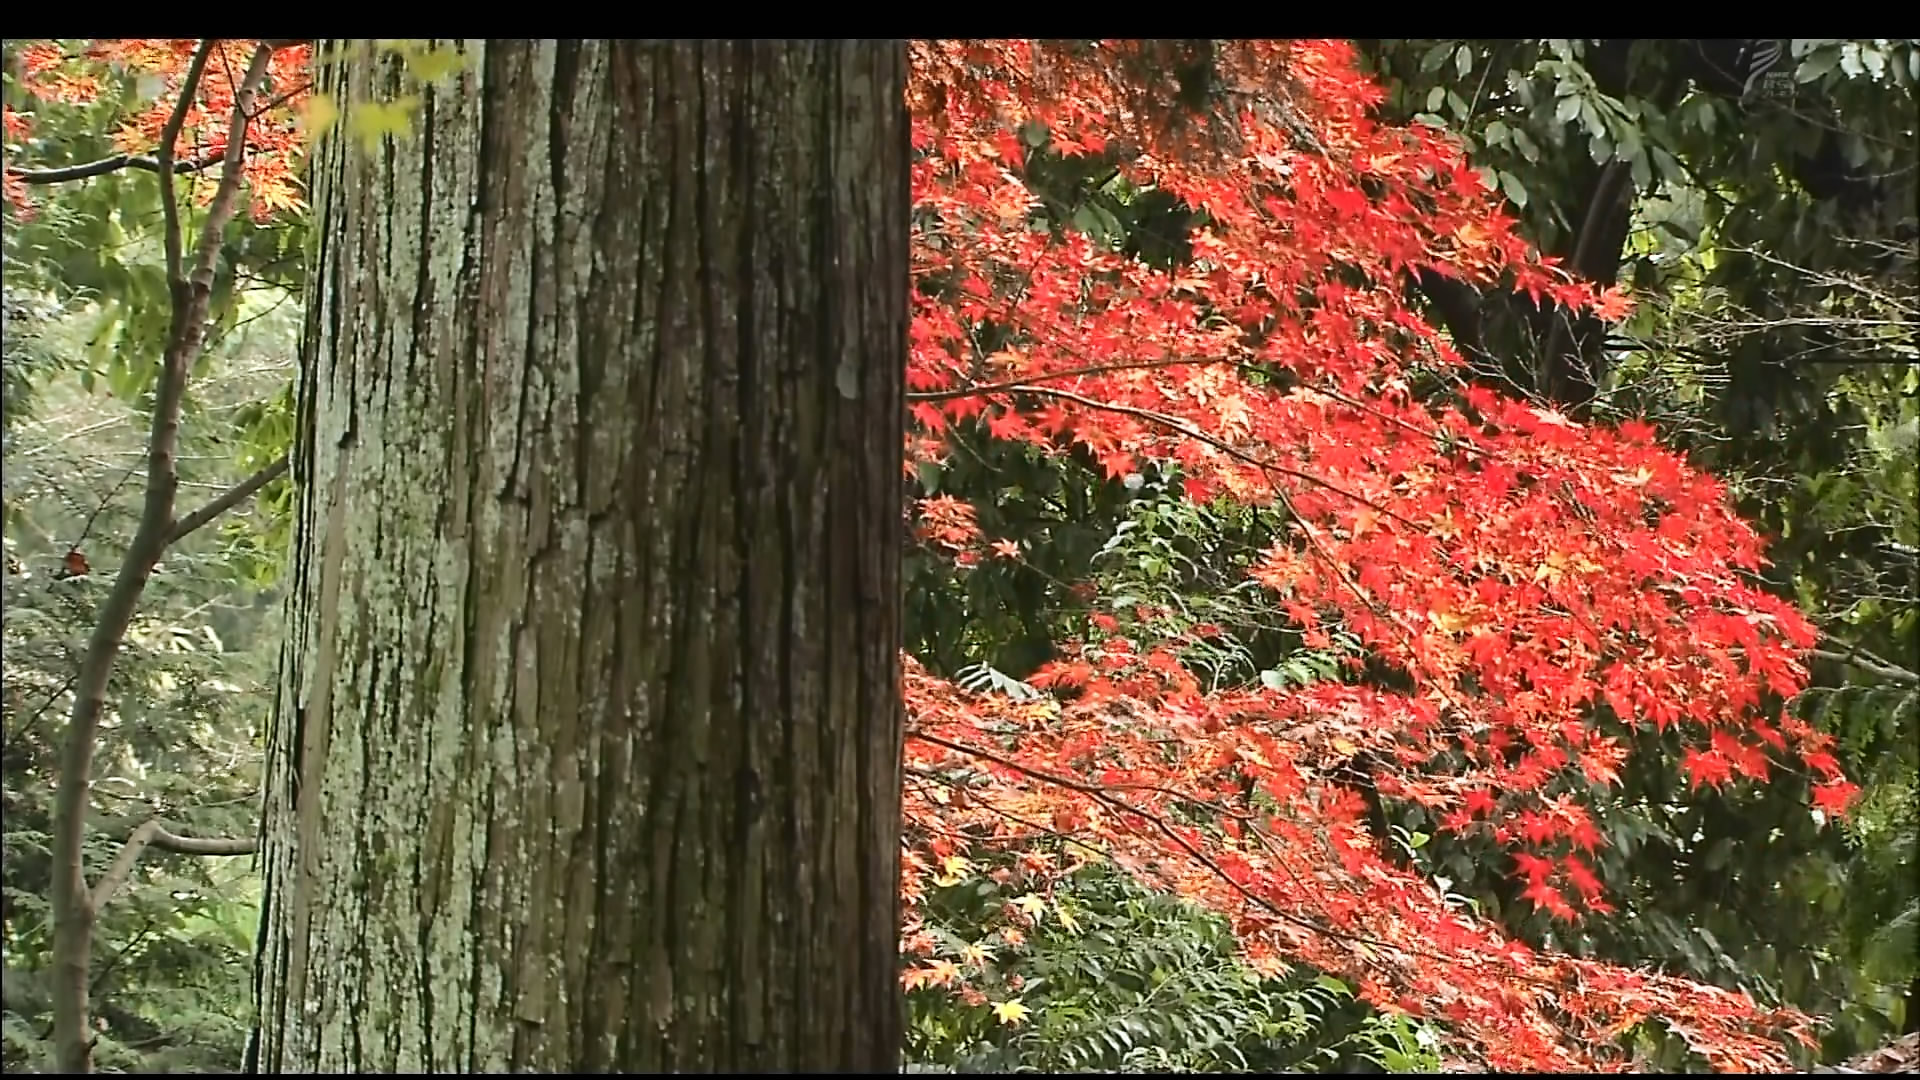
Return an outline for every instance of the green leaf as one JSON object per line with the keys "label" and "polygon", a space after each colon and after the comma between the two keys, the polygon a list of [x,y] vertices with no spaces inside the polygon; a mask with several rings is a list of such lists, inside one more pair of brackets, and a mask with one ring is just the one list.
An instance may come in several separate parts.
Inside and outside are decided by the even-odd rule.
{"label": "green leaf", "polygon": [[1514,173],[1502,171],[1500,175],[1500,188],[1505,194],[1516,206],[1524,208],[1527,204],[1529,196],[1526,188],[1519,178]]}
{"label": "green leaf", "polygon": [[1839,64],[1840,56],[1838,50],[1829,48],[1810,54],[1801,62],[1795,73],[1795,80],[1802,84],[1815,82],[1831,74]]}
{"label": "green leaf", "polygon": [[436,46],[406,55],[404,62],[410,74],[421,83],[436,83],[456,73],[466,67],[467,57],[454,46]]}
{"label": "green leaf", "polygon": [[346,118],[347,129],[369,153],[376,151],[387,136],[398,138],[411,133],[413,112],[420,106],[420,97],[411,95],[388,102],[356,102]]}
{"label": "green leaf", "polygon": [[1352,997],[1352,991],[1346,983],[1339,979],[1330,975],[1323,974],[1316,977],[1313,984],[1332,993],[1345,997]]}
{"label": "green leaf", "polygon": [[1579,97],[1569,95],[1561,98],[1556,108],[1555,115],[1556,120],[1562,124],[1569,124],[1580,114],[1581,104]]}
{"label": "green leaf", "polygon": [[1857,77],[1865,73],[1865,68],[1862,62],[1861,52],[1859,43],[1854,41],[1847,41],[1841,47],[1839,58],[1839,66],[1843,73],[1850,77]]}

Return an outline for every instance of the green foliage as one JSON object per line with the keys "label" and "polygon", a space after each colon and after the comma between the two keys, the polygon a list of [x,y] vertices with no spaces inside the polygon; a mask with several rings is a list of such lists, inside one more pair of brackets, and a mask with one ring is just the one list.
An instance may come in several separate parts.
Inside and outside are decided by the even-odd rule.
{"label": "green foliage", "polygon": [[1117,619],[1122,632],[1150,641],[1186,641],[1177,651],[1188,669],[1208,678],[1208,690],[1259,683],[1273,689],[1342,679],[1364,654],[1356,636],[1336,629],[1327,648],[1307,649],[1298,631],[1275,609],[1265,589],[1246,575],[1262,550],[1272,545],[1284,520],[1277,510],[1257,510],[1222,499],[1208,505],[1196,505],[1183,496],[1176,471],[1155,469],[1151,475],[1127,478],[1134,495],[1126,514],[1097,553],[1091,567],[1101,605]]}
{"label": "green foliage", "polygon": [[[114,401],[80,394],[72,376],[39,386],[43,415],[24,420],[9,438],[5,461],[7,555],[19,571],[5,575],[0,631],[7,660],[0,716],[5,751],[0,757],[0,942],[6,957],[5,1039],[8,1064],[40,1061],[48,1052],[50,1004],[44,985],[51,935],[49,895],[51,811],[59,738],[72,705],[71,681],[78,657],[139,509],[140,489],[125,461],[137,462],[145,424]],[[276,635],[262,620],[265,597],[232,574],[220,532],[210,528],[178,544],[155,574],[112,676],[99,740],[85,859],[89,882],[101,880],[135,826],[158,815],[176,832],[197,836],[251,836],[256,826],[260,741]],[[257,888],[247,861],[169,855],[149,848],[129,883],[100,913],[95,939],[93,992],[101,1028],[96,1060],[102,1069],[203,1071],[236,1067],[250,1008],[248,982]],[[235,462],[191,430],[181,459],[190,491],[222,488],[238,479]],[[90,575],[57,578],[63,555],[76,545],[93,565]],[[243,510],[232,527],[248,528]]]}
{"label": "green foliage", "polygon": [[994,441],[982,430],[955,432],[947,462],[920,470],[919,495],[953,494],[975,505],[983,534],[1020,544],[1022,560],[988,559],[974,568],[957,570],[950,555],[934,549],[909,550],[903,568],[907,648],[933,671],[947,675],[979,662],[1021,678],[1051,657],[1054,642],[1087,632],[1088,601],[1066,583],[1085,580],[1093,559],[1111,536],[1133,494],[1120,482],[1100,479],[1097,469],[1085,460],[1049,460],[1034,447]]}
{"label": "green foliage", "polygon": [[[1225,920],[1175,897],[1154,893],[1110,866],[1089,865],[1076,872],[1037,915],[1017,946],[983,928],[1003,922],[1022,889],[989,876],[968,878],[929,894],[929,929],[937,942],[934,955],[972,971],[969,945],[986,950],[977,984],[984,994],[972,1005],[942,986],[909,991],[908,1058],[920,1071],[1015,1072],[1428,1071],[1438,1068],[1438,1033],[1405,1017],[1378,1016],[1357,1003],[1341,981],[1302,970],[1267,978],[1245,965]],[[1017,1023],[1004,1022],[992,1006],[1017,1000],[1026,1010]]]}
{"label": "green foliage", "polygon": [[[1384,41],[1362,43],[1389,84],[1388,115],[1418,113],[1461,134],[1542,247],[1568,256],[1599,208],[1592,203],[1602,165],[1626,164],[1634,198],[1618,278],[1632,284],[1640,309],[1606,341],[1596,418],[1649,417],[1700,465],[1730,479],[1743,511],[1776,537],[1770,581],[1817,617],[1830,637],[1813,666],[1817,687],[1793,707],[1839,737],[1836,757],[1865,793],[1844,829],[1809,813],[1807,778],[1694,792],[1672,782],[1672,741],[1643,736],[1617,790],[1597,804],[1598,825],[1610,841],[1592,861],[1620,912],[1567,928],[1531,913],[1486,847],[1441,835],[1428,850],[1437,867],[1528,939],[1623,961],[1663,965],[1837,1019],[1823,1057],[1838,1060],[1911,1022],[1912,926],[1916,876],[1911,811],[1920,735],[1907,684],[1873,659],[1919,657],[1914,430],[1920,430],[1913,318],[1917,41],[1793,40],[1775,78],[1742,98],[1731,40]],[[1531,389],[1546,328],[1524,306],[1487,297],[1475,314],[1502,376]],[[1681,1038],[1644,1030],[1639,1036],[1652,1064],[1676,1067],[1686,1059]],[[1433,827],[1416,809],[1393,809],[1401,828]],[[1856,652],[1880,670],[1833,657]]]}
{"label": "green foliage", "polygon": [[[6,966],[0,1036],[7,1068],[45,1068],[50,1063],[48,974],[51,804],[79,656],[138,519],[152,383],[173,315],[164,282],[158,186],[152,173],[127,170],[39,189],[31,221],[20,221],[10,207],[4,236],[5,336],[4,528],[8,571],[0,584],[0,641],[6,656],[0,712],[0,943]],[[261,734],[277,641],[272,590],[281,559],[289,485],[284,479],[169,550],[149,584],[107,688],[83,857],[89,882],[100,882],[136,825],[158,816],[176,833],[205,837],[252,836],[256,828]],[[237,1069],[251,1011],[249,973],[259,896],[249,860],[179,856],[148,848],[127,883],[99,912],[91,964],[97,1067],[107,1071],[223,1071]],[[178,461],[182,515],[283,454],[292,437],[286,407],[297,325],[304,218],[260,222],[241,214],[224,236],[208,340],[183,409]],[[9,148],[8,162],[55,167],[111,155],[111,118],[139,88],[109,76],[99,102],[82,107],[35,101],[31,144]],[[66,577],[69,554],[83,558],[91,573]],[[199,215],[183,194],[184,225],[193,236]]]}

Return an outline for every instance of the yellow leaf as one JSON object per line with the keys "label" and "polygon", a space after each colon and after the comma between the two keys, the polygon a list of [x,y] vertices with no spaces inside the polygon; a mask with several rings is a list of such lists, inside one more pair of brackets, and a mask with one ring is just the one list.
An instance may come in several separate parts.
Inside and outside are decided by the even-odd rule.
{"label": "yellow leaf", "polygon": [[309,141],[316,140],[325,134],[339,119],[339,109],[331,95],[315,93],[308,97],[302,124],[304,135]]}
{"label": "yellow leaf", "polygon": [[435,83],[461,70],[466,65],[466,57],[457,49],[450,46],[441,46],[418,51],[406,56],[404,61],[410,73],[422,83]]}
{"label": "yellow leaf", "polygon": [[1569,562],[1568,556],[1557,551],[1549,554],[1545,562],[1537,568],[1532,580],[1536,583],[1544,579],[1550,579],[1557,582],[1562,575]]}
{"label": "yellow leaf", "polygon": [[421,104],[418,96],[407,96],[387,103],[371,102],[356,103],[347,118],[348,129],[370,153],[377,150],[387,136],[401,137],[411,132],[411,114]]}
{"label": "yellow leaf", "polygon": [[964,963],[974,966],[984,966],[990,955],[984,947],[978,944],[968,944],[961,951],[961,958]]}
{"label": "yellow leaf", "polygon": [[1017,372],[1025,365],[1026,357],[1015,349],[1004,349],[988,357],[988,362],[995,370],[1001,370],[1011,373]]}
{"label": "yellow leaf", "polygon": [[1030,1013],[1028,1007],[1016,1000],[992,1004],[992,1010],[994,1014],[1002,1024],[1018,1026]]}
{"label": "yellow leaf", "polygon": [[1079,928],[1073,915],[1063,906],[1057,903],[1054,906],[1054,910],[1063,927],[1069,931],[1077,933]]}
{"label": "yellow leaf", "polygon": [[1030,893],[1017,898],[1014,902],[1020,911],[1032,918],[1039,918],[1045,910],[1045,901],[1036,894]]}
{"label": "yellow leaf", "polygon": [[970,862],[964,857],[957,855],[948,855],[941,860],[943,871],[935,880],[937,885],[944,887],[950,887],[960,882],[972,869]]}

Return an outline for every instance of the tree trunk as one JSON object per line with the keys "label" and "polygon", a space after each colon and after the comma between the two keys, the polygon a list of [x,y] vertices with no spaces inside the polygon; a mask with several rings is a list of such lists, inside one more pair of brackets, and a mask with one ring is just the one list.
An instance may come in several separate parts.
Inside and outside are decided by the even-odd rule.
{"label": "tree trunk", "polygon": [[[897,953],[901,730],[899,573],[908,268],[907,54],[901,43],[508,42],[473,45],[457,84],[428,91],[409,135],[373,151],[333,138],[314,163],[319,249],[309,298],[295,467],[300,493],[281,695],[269,750],[256,1068],[262,1071],[898,1070],[901,1016]],[[317,88],[343,103],[392,96],[387,70],[362,60],[327,69]]]}

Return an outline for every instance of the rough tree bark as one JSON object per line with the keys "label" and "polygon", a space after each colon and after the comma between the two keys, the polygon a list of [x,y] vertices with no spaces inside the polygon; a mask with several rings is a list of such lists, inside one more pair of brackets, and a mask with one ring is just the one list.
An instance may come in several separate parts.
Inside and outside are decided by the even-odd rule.
{"label": "rough tree bark", "polygon": [[[429,91],[411,135],[371,153],[337,138],[314,161],[320,247],[308,307],[294,473],[300,492],[281,698],[269,751],[257,1070],[897,1070],[901,1019],[896,946],[901,724],[898,659],[909,156],[902,43],[494,42],[464,45],[471,62],[456,84]],[[318,89],[346,103],[388,93],[389,70],[350,60],[321,74]]]}

